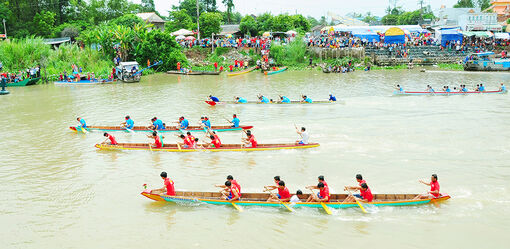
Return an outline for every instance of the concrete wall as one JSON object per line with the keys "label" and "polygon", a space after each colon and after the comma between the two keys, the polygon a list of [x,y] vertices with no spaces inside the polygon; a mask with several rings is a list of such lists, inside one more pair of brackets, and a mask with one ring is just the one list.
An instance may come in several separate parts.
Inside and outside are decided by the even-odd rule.
{"label": "concrete wall", "polygon": [[365,49],[363,48],[325,48],[313,47],[309,47],[308,50],[313,55],[322,59],[335,58],[341,58],[349,56],[354,58],[358,58],[363,59],[365,56]]}

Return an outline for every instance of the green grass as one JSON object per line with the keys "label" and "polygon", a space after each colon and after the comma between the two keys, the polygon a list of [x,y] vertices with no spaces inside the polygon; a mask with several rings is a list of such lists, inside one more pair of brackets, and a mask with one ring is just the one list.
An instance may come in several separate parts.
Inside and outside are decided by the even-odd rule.
{"label": "green grass", "polygon": [[454,63],[450,63],[448,64],[437,64],[440,69],[443,69],[455,71],[462,71],[464,70],[463,65]]}

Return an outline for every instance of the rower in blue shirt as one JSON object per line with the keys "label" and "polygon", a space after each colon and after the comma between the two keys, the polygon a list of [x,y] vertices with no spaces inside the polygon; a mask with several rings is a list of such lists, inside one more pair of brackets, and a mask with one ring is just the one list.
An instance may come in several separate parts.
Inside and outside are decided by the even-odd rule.
{"label": "rower in blue shirt", "polygon": [[266,97],[262,95],[259,96],[260,102],[265,103],[269,103],[269,99]]}
{"label": "rower in blue shirt", "polygon": [[281,103],[290,103],[290,99],[285,96],[280,96]]}
{"label": "rower in blue shirt", "polygon": [[396,90],[401,91],[399,92],[403,92],[403,87],[399,86],[401,85],[396,85]]}
{"label": "rower in blue shirt", "polygon": [[329,94],[329,100],[330,102],[334,102],[337,101],[336,97],[331,94]]}
{"label": "rower in blue shirt", "polygon": [[468,88],[467,90],[466,85],[460,85],[462,86],[461,91],[464,92],[468,92]]}
{"label": "rower in blue shirt", "polygon": [[189,125],[189,123],[187,119],[185,119],[182,115],[179,119],[180,129],[187,129]]}
{"label": "rower in blue shirt", "polygon": [[236,114],[233,114],[233,118],[231,122],[233,125],[231,126],[235,128],[239,127],[240,123],[240,121]]}
{"label": "rower in blue shirt", "polygon": [[302,96],[304,102],[311,103],[313,102],[311,98],[310,98],[305,95]]}
{"label": "rower in blue shirt", "polygon": [[235,99],[237,103],[247,103],[247,100],[241,97],[236,97]]}
{"label": "rower in blue shirt", "polygon": [[153,123],[153,129],[157,130],[161,130],[165,129],[162,121],[162,120],[156,118],[158,117],[155,117],[152,119]]}
{"label": "rower in blue shirt", "polygon": [[484,92],[485,90],[485,86],[484,88],[483,84],[480,84],[479,89],[480,92]]}
{"label": "rower in blue shirt", "polygon": [[214,102],[219,102],[220,101],[217,97],[211,95],[210,94],[209,99]]}
{"label": "rower in blue shirt", "polygon": [[131,119],[129,115],[125,117],[125,122],[123,122],[121,123],[121,127],[125,128],[130,130],[133,129],[134,125],[134,121]]}
{"label": "rower in blue shirt", "polygon": [[207,118],[209,117],[201,117],[201,125],[203,128],[206,127],[210,129],[211,128],[211,124],[209,119]]}
{"label": "rower in blue shirt", "polygon": [[505,83],[501,83],[500,89],[499,90],[503,92],[506,92],[507,90],[505,85],[503,84]]}
{"label": "rower in blue shirt", "polygon": [[433,88],[429,85],[427,85],[427,91],[433,93],[435,92]]}
{"label": "rower in blue shirt", "polygon": [[81,125],[76,128],[80,127],[79,128],[79,129],[83,128],[87,128],[87,126],[86,122],[83,118],[79,117],[77,119],[78,123],[79,121]]}
{"label": "rower in blue shirt", "polygon": [[445,86],[445,92],[450,93],[451,91],[452,90],[448,87],[450,86]]}

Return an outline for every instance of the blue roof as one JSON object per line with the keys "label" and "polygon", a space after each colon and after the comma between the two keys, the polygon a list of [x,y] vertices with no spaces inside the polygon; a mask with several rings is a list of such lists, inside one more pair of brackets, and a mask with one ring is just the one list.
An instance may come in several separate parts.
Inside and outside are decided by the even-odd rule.
{"label": "blue roof", "polygon": [[483,56],[492,55],[495,53],[493,52],[483,52],[481,53],[473,53],[474,55]]}

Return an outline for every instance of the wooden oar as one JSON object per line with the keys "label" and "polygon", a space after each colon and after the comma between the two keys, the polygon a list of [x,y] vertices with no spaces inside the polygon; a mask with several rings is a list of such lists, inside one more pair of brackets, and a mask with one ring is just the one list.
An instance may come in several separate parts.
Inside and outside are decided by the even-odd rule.
{"label": "wooden oar", "polygon": [[[326,205],[322,202],[320,202],[321,205],[328,215],[332,215],[332,213],[328,206]],[[308,189],[313,193],[311,194],[315,195],[315,193],[312,189]]]}
{"label": "wooden oar", "polygon": [[230,202],[232,205],[233,206],[240,212],[241,212],[245,211],[239,206],[233,202]]}
{"label": "wooden oar", "polygon": [[153,151],[150,143],[148,144],[149,146],[149,148],[152,153]]}
{"label": "wooden oar", "polygon": [[362,211],[364,213],[368,213],[359,200],[355,197],[354,196],[350,190],[348,188],[347,190],[350,194],[355,200],[355,201]]}
{"label": "wooden oar", "polygon": [[[278,198],[277,198],[280,203],[284,206],[291,212],[295,211],[287,205]],[[265,189],[264,191],[268,191],[273,197],[278,197],[272,192],[273,191],[266,188]]]}

